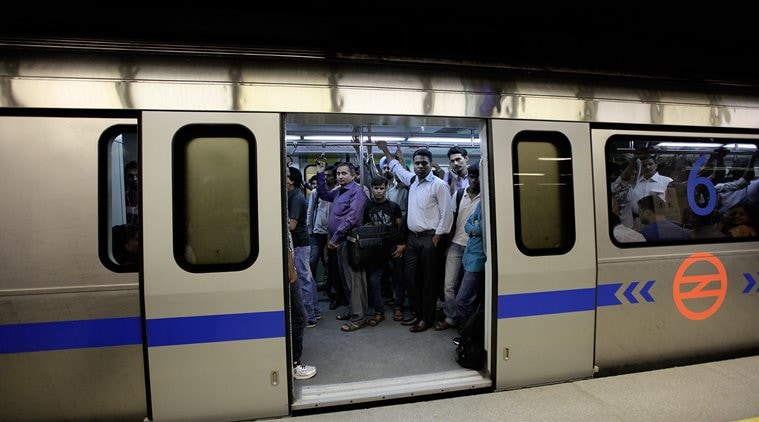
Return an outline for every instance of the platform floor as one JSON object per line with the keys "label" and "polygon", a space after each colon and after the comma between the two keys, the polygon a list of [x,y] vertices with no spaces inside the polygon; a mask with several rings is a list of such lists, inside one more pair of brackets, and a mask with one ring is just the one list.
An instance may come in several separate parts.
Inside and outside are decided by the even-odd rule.
{"label": "platform floor", "polygon": [[463,396],[318,414],[294,416],[285,419],[306,422],[358,421],[362,422],[487,421],[601,421],[759,421],[759,356],[755,356],[714,362],[537,387],[475,395]]}

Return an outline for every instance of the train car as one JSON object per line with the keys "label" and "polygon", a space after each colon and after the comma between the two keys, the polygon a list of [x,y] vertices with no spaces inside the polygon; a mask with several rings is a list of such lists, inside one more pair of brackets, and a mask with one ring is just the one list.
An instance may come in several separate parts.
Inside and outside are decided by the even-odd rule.
{"label": "train car", "polygon": [[[759,250],[756,160],[759,143],[759,98],[736,87],[614,76],[569,74],[434,63],[329,58],[303,52],[294,54],[139,44],[122,49],[96,42],[43,44],[19,39],[3,41],[0,71],[0,229],[0,420],[235,420],[268,418],[354,406],[513,389],[755,353],[759,350]],[[427,148],[444,171],[451,146],[466,148],[470,163],[480,163],[486,251],[484,304],[486,363],[478,370],[460,367],[455,361],[454,329],[413,333],[394,320],[346,334],[324,302],[323,319],[305,333],[303,360],[319,370],[311,380],[293,380],[287,267],[285,158],[311,178],[316,158],[357,162],[377,155],[377,141],[385,141],[408,161],[417,148]]]}

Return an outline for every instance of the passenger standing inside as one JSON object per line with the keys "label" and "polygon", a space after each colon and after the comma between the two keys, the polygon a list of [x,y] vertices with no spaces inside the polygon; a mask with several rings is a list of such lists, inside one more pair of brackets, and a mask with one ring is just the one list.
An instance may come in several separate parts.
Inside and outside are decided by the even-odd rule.
{"label": "passenger standing inside", "polygon": [[302,294],[302,289],[294,262],[294,246],[289,226],[289,218],[286,234],[289,286],[289,297],[291,313],[292,347],[293,361],[292,376],[296,379],[302,380],[311,378],[316,375],[317,369],[313,366],[303,364],[301,360],[303,347],[303,340],[307,324],[307,316]]}
{"label": "passenger standing inside", "polygon": [[621,220],[616,212],[612,212],[610,215],[610,223],[612,227],[612,232],[615,239],[620,243],[647,242],[645,238],[641,233],[630,228],[621,223]]}
{"label": "passenger standing inside", "polygon": [[[462,258],[469,239],[468,233],[465,228],[465,224],[470,215],[474,212],[480,202],[479,166],[475,164],[467,167],[468,187],[461,190],[461,199],[457,205],[458,192],[452,198],[455,219],[453,223],[451,241],[446,254],[444,289],[444,310],[447,309],[445,303],[454,301],[458,290],[462,266]],[[454,319],[446,311],[446,318],[435,323],[435,330],[445,330],[454,326]]]}
{"label": "passenger standing inside", "polygon": [[[386,269],[390,271],[391,282],[393,294],[393,321],[402,321],[404,317],[403,310],[404,304],[406,297],[406,289],[404,261],[405,242],[407,235],[407,225],[408,187],[390,171],[388,158],[384,156],[380,160],[380,168],[384,176],[388,181],[388,185],[386,195],[387,199],[398,204],[401,210],[402,218],[400,235],[403,236],[400,240],[404,245],[403,249],[398,249],[392,256]],[[405,168],[400,147],[396,149],[395,156]]]}
{"label": "passenger standing inside", "polygon": [[383,226],[387,228],[388,233],[392,233],[392,239],[387,246],[385,255],[376,257],[376,262],[366,267],[368,291],[368,297],[370,304],[375,309],[375,316],[367,322],[373,327],[385,319],[383,298],[381,292],[381,285],[382,277],[391,256],[402,255],[405,248],[405,241],[400,241],[400,233],[402,222],[402,214],[399,206],[386,198],[387,179],[382,176],[376,176],[371,183],[372,199],[367,203],[364,213],[364,224]]}
{"label": "passenger standing inside", "polygon": [[127,224],[138,225],[140,224],[139,215],[139,179],[137,161],[130,161],[124,166],[125,186],[125,200],[126,222]]}
{"label": "passenger standing inside", "polygon": [[451,226],[452,214],[449,210],[451,201],[449,189],[444,181],[432,174],[432,155],[429,150],[419,149],[413,153],[413,173],[406,170],[390,152],[385,141],[378,141],[377,144],[385,154],[391,170],[402,182],[410,187],[409,194],[407,226],[409,231],[406,247],[406,278],[412,305],[412,317],[402,323],[410,326],[410,332],[424,332],[434,324],[438,294],[441,290],[443,261],[442,243]]}
{"label": "passenger standing inside", "polygon": [[288,213],[288,227],[292,235],[294,247],[294,262],[303,291],[303,300],[306,310],[308,321],[308,327],[315,327],[318,320],[322,318],[318,300],[316,284],[310,269],[309,261],[310,255],[310,242],[306,226],[307,205],[302,189],[302,173],[296,168],[288,166],[287,171]]}
{"label": "passenger standing inside", "polygon": [[728,210],[737,205],[743,203],[755,208],[759,207],[759,179],[755,178],[754,168],[756,160],[759,158],[759,150],[752,154],[740,177],[736,180],[729,182],[719,183],[715,185],[715,189],[718,195],[718,217],[721,218]]}
{"label": "passenger standing inside", "polygon": [[[635,225],[635,215],[639,215],[638,200],[653,193],[662,200],[665,200],[666,189],[673,179],[660,175],[657,171],[657,164],[654,156],[646,154],[641,158],[629,157],[629,162],[621,174],[612,184],[612,192],[619,207],[621,221],[625,226],[637,229],[639,225]],[[636,181],[631,181],[634,175]]]}
{"label": "passenger standing inside", "polygon": [[113,256],[117,263],[121,265],[136,265],[138,262],[139,240],[139,226],[132,224],[125,224],[114,226],[112,230],[113,235]]}
{"label": "passenger standing inside", "polygon": [[367,300],[366,281],[363,269],[356,270],[351,267],[348,260],[348,249],[346,239],[348,233],[352,228],[360,226],[363,220],[363,213],[367,200],[363,188],[355,182],[355,167],[350,163],[340,163],[336,165],[336,176],[338,188],[330,191],[326,185],[325,166],[324,161],[317,161],[317,189],[321,200],[332,202],[328,225],[329,235],[328,248],[337,250],[339,272],[344,276],[346,290],[349,300],[349,311],[338,315],[337,320],[349,320],[341,327],[341,331],[354,331],[364,327],[366,323]]}
{"label": "passenger standing inside", "polygon": [[464,273],[460,287],[454,300],[446,302],[444,306],[446,317],[445,323],[451,326],[462,325],[474,313],[482,299],[482,292],[484,287],[485,273],[485,263],[487,259],[484,250],[481,202],[479,202],[464,224],[464,229],[468,239],[462,258]]}
{"label": "passenger standing inside", "polygon": [[[386,195],[387,199],[396,203],[400,206],[404,219],[407,215],[408,195],[408,188],[398,177],[394,175],[389,166],[389,162],[386,157],[383,156],[380,161],[380,165],[383,176],[387,179],[388,183]],[[400,149],[399,147],[394,156],[403,164]]]}
{"label": "passenger standing inside", "polygon": [[[317,274],[318,264],[320,259],[326,269],[326,281],[325,294],[330,298],[329,309],[333,310],[348,303],[344,288],[339,275],[335,250],[327,249],[328,237],[328,219],[332,202],[319,200],[318,192],[315,187],[311,193],[309,199],[307,217],[307,224],[310,237],[310,267],[313,275]],[[332,164],[325,168],[324,173],[328,190],[332,190],[336,187],[335,168]]]}
{"label": "passenger standing inside", "polygon": [[463,147],[455,146],[449,149],[447,153],[449,160],[449,167],[444,176],[443,179],[449,187],[451,195],[455,193],[459,190],[467,188],[469,180],[467,176],[468,168],[468,152]]}
{"label": "passenger standing inside", "polygon": [[738,204],[729,209],[723,216],[720,221],[720,225],[723,233],[728,237],[734,238],[741,237],[756,237],[758,234],[756,226],[754,223],[752,215],[752,208],[746,204]]}
{"label": "passenger standing inside", "polygon": [[643,226],[640,231],[647,241],[689,240],[689,234],[680,226],[666,219],[666,217],[660,212],[666,208],[666,203],[657,195],[653,194],[641,198],[637,203],[640,214],[640,221]]}

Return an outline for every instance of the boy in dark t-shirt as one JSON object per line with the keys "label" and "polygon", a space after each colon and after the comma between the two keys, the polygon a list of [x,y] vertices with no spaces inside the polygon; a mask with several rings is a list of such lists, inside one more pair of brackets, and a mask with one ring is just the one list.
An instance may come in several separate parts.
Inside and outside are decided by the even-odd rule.
{"label": "boy in dark t-shirt", "polygon": [[401,234],[402,214],[400,206],[386,198],[387,180],[384,176],[376,176],[371,183],[371,199],[366,205],[363,219],[364,225],[383,225],[387,227],[392,236],[383,255],[378,258],[376,264],[365,267],[367,274],[367,283],[369,304],[375,311],[375,316],[368,321],[370,326],[374,326],[384,320],[384,305],[381,293],[381,279],[390,258],[402,255],[406,245],[402,240]]}

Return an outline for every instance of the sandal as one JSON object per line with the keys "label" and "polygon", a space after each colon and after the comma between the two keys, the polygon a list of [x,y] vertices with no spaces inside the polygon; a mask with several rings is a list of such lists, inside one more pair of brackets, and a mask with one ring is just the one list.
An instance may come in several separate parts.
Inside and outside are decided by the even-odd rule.
{"label": "sandal", "polygon": [[404,319],[404,315],[402,309],[400,308],[396,308],[394,309],[393,320],[396,321],[401,321]]}
{"label": "sandal", "polygon": [[341,326],[341,331],[346,332],[348,332],[355,331],[364,327],[365,326],[365,322],[361,321],[362,322],[350,322],[346,323]]}
{"label": "sandal", "polygon": [[376,313],[373,318],[369,319],[368,321],[368,325],[371,326],[375,326],[379,324],[381,322],[385,320],[385,317],[383,313]]}
{"label": "sandal", "polygon": [[351,316],[350,312],[346,312],[340,313],[337,314],[336,317],[337,320],[348,320],[352,317]]}

